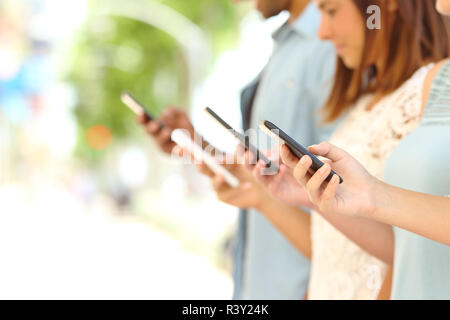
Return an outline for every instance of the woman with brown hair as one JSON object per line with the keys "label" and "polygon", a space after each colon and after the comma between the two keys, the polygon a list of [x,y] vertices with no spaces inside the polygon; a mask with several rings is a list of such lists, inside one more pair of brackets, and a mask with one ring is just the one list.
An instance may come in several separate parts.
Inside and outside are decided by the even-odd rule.
{"label": "woman with brown hair", "polygon": [[[373,220],[371,244],[367,246],[369,251],[382,253],[394,267],[392,298],[397,299],[450,299],[450,198],[450,148],[450,59],[446,59],[437,64],[428,74],[423,89],[423,98],[421,123],[411,134],[404,138],[390,155],[384,169],[385,183],[370,174],[350,154],[335,146],[325,143],[309,148],[312,153],[328,157],[331,161],[323,170],[325,175],[330,170],[330,166],[346,177],[346,183],[340,186],[336,177],[328,184],[323,183],[324,179],[317,173],[312,176],[307,173],[311,161],[306,157],[301,164],[291,160],[288,150],[283,149],[283,155],[288,165],[295,168],[295,176],[302,185],[306,187],[311,200],[326,215],[347,215],[357,219],[366,218]],[[437,8],[444,14],[450,15],[450,0],[437,0]],[[383,243],[379,239],[391,237],[390,243]],[[347,229],[345,233],[351,237],[355,233]],[[394,226],[395,239],[392,237],[392,226]]]}
{"label": "woman with brown hair", "polygon": [[[401,140],[418,126],[421,118],[422,94],[425,78],[436,62],[449,56],[449,25],[447,20],[439,15],[435,9],[433,0],[316,0],[322,13],[320,37],[332,41],[338,52],[338,65],[333,89],[325,108],[326,120],[332,120],[346,113],[346,117],[329,141],[347,151],[367,168],[371,175],[382,179],[386,159]],[[329,211],[322,212],[318,210],[312,214],[311,223],[312,258],[311,277],[308,295],[310,299],[375,299],[386,271],[386,265],[383,261],[392,261],[393,250],[370,251],[374,257],[361,250],[370,247],[372,240],[378,236],[377,229],[383,227],[367,219],[336,215]],[[295,187],[287,181],[291,172],[282,166],[281,173],[288,178],[284,182],[276,177],[261,177],[262,166],[258,165],[254,172],[275,196],[287,200],[304,198],[305,188]],[[381,13],[381,29],[370,29],[366,27],[367,9],[375,4]],[[379,242],[387,247],[393,240],[392,228]],[[358,244],[353,242],[337,229],[341,230]],[[308,204],[318,209],[316,201]],[[366,203],[368,199],[361,198],[359,203]],[[317,175],[328,169],[328,164]],[[305,205],[304,201],[299,201],[298,205]],[[311,161],[306,157],[302,161]]]}

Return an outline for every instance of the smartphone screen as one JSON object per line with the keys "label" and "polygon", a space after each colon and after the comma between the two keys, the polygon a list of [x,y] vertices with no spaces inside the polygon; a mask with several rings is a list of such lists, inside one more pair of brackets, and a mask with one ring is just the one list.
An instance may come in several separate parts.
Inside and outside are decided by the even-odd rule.
{"label": "smartphone screen", "polygon": [[[278,139],[288,147],[292,153],[300,159],[305,155],[308,155],[312,160],[312,164],[311,168],[314,172],[321,168],[325,164],[311,153],[304,147],[293,139],[278,127],[274,124],[269,121],[260,121],[260,127],[265,133]],[[332,177],[336,173],[332,170],[326,180],[326,181],[330,181]],[[341,184],[344,180],[338,175]]]}
{"label": "smartphone screen", "polygon": [[147,107],[136,99],[130,92],[126,91],[124,91],[121,96],[121,101],[126,105],[135,113],[140,116],[144,113],[148,119],[149,120],[154,120],[154,118],[149,111]]}
{"label": "smartphone screen", "polygon": [[256,161],[262,160],[267,167],[271,167],[271,161],[261,152],[254,145],[250,143],[248,137],[241,133],[235,130],[226,122],[212,110],[208,107],[206,107],[205,110],[212,117],[237,139],[244,148],[249,151],[256,156]]}

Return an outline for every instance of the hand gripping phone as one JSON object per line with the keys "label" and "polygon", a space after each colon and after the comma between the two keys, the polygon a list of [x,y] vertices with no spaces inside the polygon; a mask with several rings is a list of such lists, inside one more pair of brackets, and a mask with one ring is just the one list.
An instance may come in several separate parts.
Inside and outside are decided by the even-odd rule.
{"label": "hand gripping phone", "polygon": [[252,154],[256,156],[256,161],[262,160],[267,167],[271,167],[271,161],[257,148],[252,144],[249,141],[248,137],[241,133],[235,130],[226,122],[212,110],[208,107],[204,110],[215,120],[234,136],[245,149],[247,151],[249,150]]}
{"label": "hand gripping phone", "polygon": [[240,183],[238,179],[224,167],[216,162],[216,159],[208,153],[204,151],[201,147],[192,140],[190,136],[185,130],[181,129],[175,129],[171,135],[171,139],[181,147],[189,152],[196,160],[200,161],[204,161],[207,166],[216,174],[224,176],[225,180],[231,187],[236,188],[238,187]]}
{"label": "hand gripping phone", "polygon": [[[300,159],[307,154],[312,160],[312,164],[311,169],[313,174],[325,164],[311,153],[304,147],[293,139],[283,131],[274,124],[269,121],[261,121],[259,127],[267,134],[277,139],[282,143],[286,144],[286,145],[294,155]],[[332,170],[325,181],[329,182],[333,176],[333,175],[337,173]],[[338,175],[340,183],[343,183],[343,179]]]}

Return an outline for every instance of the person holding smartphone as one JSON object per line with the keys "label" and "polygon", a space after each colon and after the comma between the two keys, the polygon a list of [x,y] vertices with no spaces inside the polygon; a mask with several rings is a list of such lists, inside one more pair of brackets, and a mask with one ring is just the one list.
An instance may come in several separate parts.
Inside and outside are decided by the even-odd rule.
{"label": "person holding smartphone", "polygon": [[187,113],[181,108],[173,107],[166,107],[158,119],[151,119],[145,114],[138,116],[138,122],[143,126],[144,126],[148,134],[153,137],[153,138],[161,150],[170,155],[176,144],[171,139],[172,132],[176,129],[186,129],[190,134],[192,139],[194,139],[194,128]]}
{"label": "person holding smartphone", "polygon": [[[327,84],[331,82],[334,65],[334,52],[331,46],[318,40],[316,35],[319,19],[318,10],[306,0],[288,0],[282,1],[256,0],[256,7],[266,19],[285,11],[289,12],[289,20],[274,34],[275,48],[269,63],[259,77],[242,91],[241,100],[242,119],[244,132],[250,128],[257,129],[259,120],[268,116],[273,117],[297,138],[302,137],[307,144],[320,141],[332,131],[332,125],[318,126],[317,109],[323,104],[327,90]],[[225,167],[242,181],[240,187],[232,188],[225,182],[213,183],[220,199],[242,208],[239,216],[238,229],[234,243],[235,252],[234,267],[234,299],[304,299],[309,279],[309,253],[303,255],[272,226],[255,204],[253,196],[261,197],[261,191],[241,169],[237,168]],[[178,109],[172,109],[162,116],[159,123],[168,124],[164,130],[158,123],[141,118],[143,124],[165,152],[170,152],[173,145],[169,142],[170,132],[180,124],[192,129],[186,118]],[[224,192],[237,193],[241,196],[238,202],[231,201],[229,197],[222,197]],[[304,227],[309,229],[309,213],[304,211]],[[309,237],[299,246],[309,248]],[[303,119],[301,127],[294,119]]]}
{"label": "person holding smartphone", "polygon": [[[325,215],[341,215],[357,219],[369,219],[373,221],[371,242],[364,247],[384,258],[386,262],[394,265],[392,292],[392,299],[450,299],[450,150],[450,59],[446,59],[436,65],[428,74],[423,89],[423,100],[421,124],[395,148],[387,160],[384,170],[384,182],[369,173],[358,160],[345,151],[329,143],[324,143],[310,147],[310,151],[317,155],[325,156],[331,160],[330,165],[323,170],[325,175],[332,167],[346,177],[346,184],[338,185],[336,177],[329,183],[323,183],[323,175],[319,172],[311,176],[307,172],[310,161],[306,156],[300,164],[285,148],[282,153],[285,163],[294,169],[295,179],[306,189],[311,201]],[[450,15],[450,0],[437,0],[437,9],[444,14]],[[349,228],[343,228],[346,234],[361,243],[362,237]],[[395,236],[391,237],[392,231],[393,226]]]}
{"label": "person holding smartphone", "polygon": [[[319,14],[316,7],[310,1],[302,0],[277,1],[260,0],[255,3],[266,19],[285,10],[290,14],[288,21],[274,33],[275,48],[269,61],[259,77],[242,92],[242,104],[243,128],[247,133],[249,129],[257,130],[259,121],[268,117],[282,124],[288,132],[308,143],[329,135],[334,126],[318,126],[319,116],[317,112],[326,97],[328,84],[331,83],[335,57],[332,47],[328,44],[320,41],[316,36],[319,19]],[[235,275],[242,288],[236,298],[247,299],[301,299],[305,296],[309,278],[310,267],[309,214],[308,209],[303,209],[303,222],[297,226],[304,229],[304,236],[297,246],[293,246],[273,225],[274,209],[282,205],[286,214],[291,213],[293,208],[272,199],[271,206],[260,207],[258,204],[261,199],[268,198],[268,194],[259,187],[252,178],[242,183],[240,188],[230,188],[220,176],[214,175],[205,168],[200,168],[203,172],[210,175],[218,198],[228,203],[243,208],[239,217],[236,259],[242,263],[236,264]],[[226,166],[237,176],[245,168],[240,164]],[[250,142],[261,148],[261,139],[251,140],[255,137],[250,135]],[[295,119],[301,119],[300,125]]]}
{"label": "person holding smartphone", "polygon": [[[343,113],[348,114],[329,141],[344,148],[367,168],[368,172],[378,178],[382,177],[387,158],[404,137],[418,127],[421,118],[422,90],[428,74],[438,61],[448,56],[448,21],[437,14],[432,0],[391,1],[339,0],[316,0],[322,13],[320,33],[321,38],[331,40],[337,49],[339,58],[334,86],[325,107],[326,119],[331,120]],[[389,246],[394,236],[392,229],[386,231],[382,225],[370,220],[334,214],[330,211],[322,212],[311,198],[316,196],[308,189],[315,185],[313,180],[304,181],[299,187],[292,186],[293,176],[298,177],[298,173],[290,168],[281,166],[280,171],[287,178],[282,180],[276,177],[261,177],[259,164],[254,170],[257,178],[269,189],[276,190],[279,197],[291,201],[296,198],[303,203],[304,194],[309,195],[311,207],[316,208],[312,216],[311,234],[313,247],[312,270],[308,296],[313,299],[372,299],[376,297],[387,269],[386,264],[393,255],[393,248]],[[377,5],[381,12],[381,29],[369,29],[365,19],[368,6]],[[368,202],[366,186],[358,184],[354,191],[360,206]],[[329,174],[330,165],[326,164],[315,174],[326,179]],[[332,167],[344,180],[339,189],[350,183],[344,173]],[[371,243],[376,239],[380,244],[378,251],[371,250]],[[305,156],[300,165],[309,167],[312,160]],[[340,179],[335,176],[330,184],[337,186]],[[283,147],[284,160],[290,163],[286,156],[287,148]],[[293,222],[285,220],[286,229]],[[390,252],[382,251],[380,247],[389,248]],[[298,164],[299,160],[288,152]],[[362,250],[367,249],[371,255]]]}

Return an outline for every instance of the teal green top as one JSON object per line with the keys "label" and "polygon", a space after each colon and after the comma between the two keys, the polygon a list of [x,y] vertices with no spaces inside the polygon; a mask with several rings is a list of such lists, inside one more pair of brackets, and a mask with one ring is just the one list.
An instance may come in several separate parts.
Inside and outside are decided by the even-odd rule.
{"label": "teal green top", "polygon": [[[450,63],[446,63],[434,80],[421,123],[417,129],[403,140],[390,156],[386,164],[384,175],[387,183],[406,189],[439,196],[450,196]],[[393,276],[392,299],[450,299],[450,247],[398,228],[394,228],[395,238],[394,271]]]}

